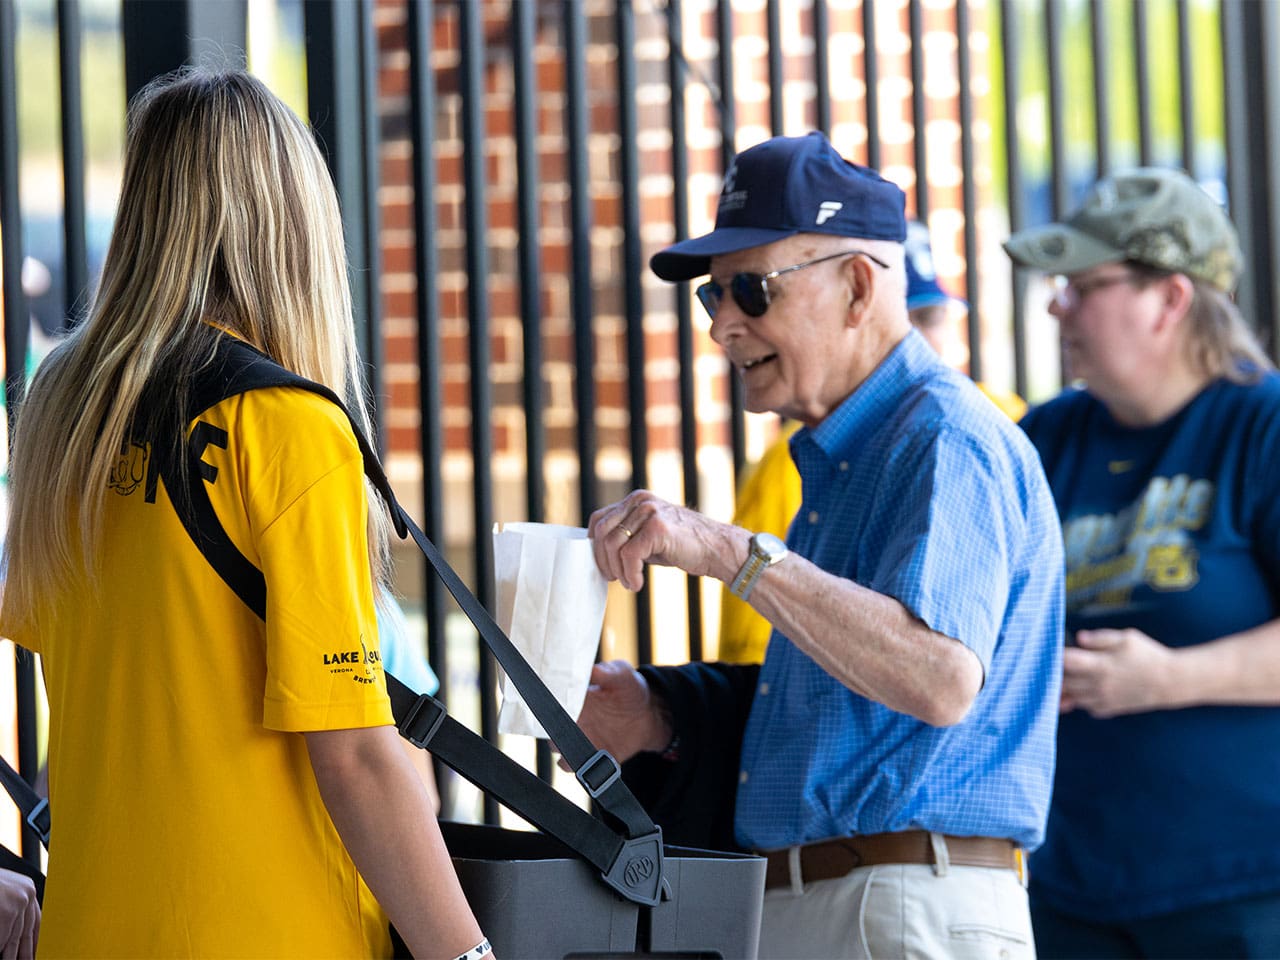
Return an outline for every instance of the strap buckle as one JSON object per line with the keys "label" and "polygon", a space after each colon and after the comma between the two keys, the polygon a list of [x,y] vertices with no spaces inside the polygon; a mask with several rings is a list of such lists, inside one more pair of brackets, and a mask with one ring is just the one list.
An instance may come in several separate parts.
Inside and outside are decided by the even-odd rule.
{"label": "strap buckle", "polygon": [[38,836],[43,845],[47,848],[49,843],[51,824],[48,799],[43,797],[25,818],[27,824]]}
{"label": "strap buckle", "polygon": [[397,726],[402,736],[415,746],[425,749],[447,717],[447,712],[444,705],[429,694],[421,694],[402,720]]}
{"label": "strap buckle", "polygon": [[[576,771],[576,777],[591,798],[595,800],[621,778],[621,770],[616,760],[608,751],[598,750]],[[601,777],[599,784],[594,782]]]}

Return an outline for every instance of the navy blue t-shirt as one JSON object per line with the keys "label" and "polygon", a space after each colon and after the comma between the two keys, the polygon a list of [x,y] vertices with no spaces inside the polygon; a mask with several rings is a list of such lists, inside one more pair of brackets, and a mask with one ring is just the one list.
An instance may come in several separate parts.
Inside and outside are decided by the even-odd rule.
{"label": "navy blue t-shirt", "polygon": [[[1203,643],[1280,618],[1280,376],[1269,374],[1252,386],[1216,380],[1164,424],[1136,429],[1122,426],[1089,394],[1075,389],[1030,412],[1021,423],[1041,454],[1063,525],[1066,572],[1068,639],[1081,629],[1133,627],[1174,648]],[[1280,708],[1216,706],[1150,712],[1102,720],[1076,710],[1060,718],[1058,763],[1046,842],[1031,860],[1032,893],[1061,911],[1102,922],[1129,920],[1280,889]]]}

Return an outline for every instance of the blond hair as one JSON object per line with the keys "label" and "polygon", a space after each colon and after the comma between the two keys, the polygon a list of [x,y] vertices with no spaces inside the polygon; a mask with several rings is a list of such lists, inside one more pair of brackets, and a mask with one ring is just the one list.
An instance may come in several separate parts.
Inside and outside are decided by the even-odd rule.
{"label": "blond hair", "polygon": [[1263,373],[1272,369],[1273,365],[1233,299],[1228,293],[1200,280],[1193,280],[1195,292],[1187,317],[1189,321],[1187,341],[1190,363],[1202,374],[1241,383],[1255,382]]}
{"label": "blond hair", "polygon": [[[168,416],[178,431],[185,383],[211,359],[214,339],[208,320],[234,332],[293,372],[323,384],[340,395],[367,432],[341,222],[333,181],[307,127],[259,81],[245,72],[186,71],[153,82],[131,103],[120,200],[100,283],[87,319],[44,361],[18,414],[10,465],[13,497],[5,546],[5,617],[36,620],[53,587],[92,576],[103,528],[104,501],[111,469],[132,428]],[[370,562],[376,580],[388,580],[386,511],[370,502]],[[158,413],[139,401],[159,384],[171,387],[166,411]]]}

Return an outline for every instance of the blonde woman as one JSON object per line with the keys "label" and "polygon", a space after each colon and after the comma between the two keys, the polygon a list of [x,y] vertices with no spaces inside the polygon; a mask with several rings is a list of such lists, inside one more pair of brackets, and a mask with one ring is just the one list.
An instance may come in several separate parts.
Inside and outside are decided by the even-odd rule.
{"label": "blonde woman", "polygon": [[[374,590],[387,577],[384,509],[368,499],[359,450],[344,413],[323,398],[293,387],[255,390],[223,400],[190,424],[181,421],[187,393],[223,336],[240,337],[291,371],[330,388],[358,412],[360,387],[337,199],[309,130],[259,82],[246,73],[194,73],[159,81],[131,105],[120,209],[91,316],[44,363],[19,414],[12,460],[13,501],[6,544],[7,584],[0,624],[5,635],[40,654],[50,700],[50,796],[56,819],[39,950],[48,956],[389,956],[388,916],[417,956],[455,957],[487,946],[459,887],[427,796],[393,728],[376,641]],[[217,517],[240,551],[262,571],[267,586],[266,620],[257,617],[213,571],[177,518],[168,484],[152,468],[165,443],[200,436],[200,472]]]}

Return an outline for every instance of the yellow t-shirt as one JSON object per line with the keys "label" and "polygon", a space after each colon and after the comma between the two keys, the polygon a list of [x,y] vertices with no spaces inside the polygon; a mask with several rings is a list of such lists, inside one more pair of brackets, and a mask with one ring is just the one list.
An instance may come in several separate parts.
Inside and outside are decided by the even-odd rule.
{"label": "yellow t-shirt", "polygon": [[268,609],[265,626],[217,576],[184,531],[160,483],[153,503],[146,502],[146,451],[135,446],[123,454],[107,497],[98,590],[80,589],[58,597],[56,618],[36,634],[22,624],[0,622],[4,635],[41,654],[50,703],[50,793],[53,827],[40,951],[43,956],[389,957],[387,919],[355,869],[322,803],[300,731],[366,727],[392,723],[377,645],[360,453],[344,414],[322,398],[295,388],[271,388],[231,397],[198,418],[226,431],[226,446],[208,445],[201,458],[218,472],[208,488],[215,510],[235,544],[266,576]]}
{"label": "yellow t-shirt", "polygon": [[975,386],[986,396],[1007,416],[1015,422],[1019,421],[1026,412],[1027,404],[1025,400],[1017,394],[997,389],[978,381]]}
{"label": "yellow t-shirt", "polygon": [[[790,456],[789,441],[800,425],[796,420],[787,425],[741,482],[733,522],[753,532],[768,532],[783,538],[802,501],[800,476]],[[721,621],[719,638],[718,659],[731,662],[762,663],[773,626],[747,603],[732,595],[725,585],[721,592]]]}

